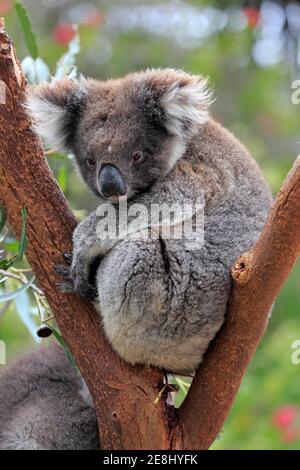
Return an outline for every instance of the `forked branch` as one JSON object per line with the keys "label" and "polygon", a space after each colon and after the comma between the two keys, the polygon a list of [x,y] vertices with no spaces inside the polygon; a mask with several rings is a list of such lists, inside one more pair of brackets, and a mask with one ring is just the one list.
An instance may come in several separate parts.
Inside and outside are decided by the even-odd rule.
{"label": "forked branch", "polygon": [[114,353],[105,338],[97,314],[88,303],[72,295],[61,294],[56,288],[57,279],[52,265],[63,262],[62,253],[71,251],[71,236],[76,222],[49,168],[38,137],[31,131],[31,124],[23,107],[26,84],[9,38],[0,20],[0,93],[4,91],[4,99],[0,100],[0,199],[6,207],[10,224],[18,236],[21,226],[21,208],[26,206],[27,214],[28,259],[55,315],[60,329],[72,352],[93,396],[97,412],[102,449],[208,449],[220,430],[227,416],[247,366],[265,330],[271,305],[288,275],[300,251],[300,156],[297,160],[278,195],[265,228],[257,244],[250,253],[243,255],[232,270],[234,281],[225,324],[208,351],[185,401],[177,413],[172,412],[163,399],[157,403],[156,397],[162,385],[162,373],[148,368],[128,366]]}

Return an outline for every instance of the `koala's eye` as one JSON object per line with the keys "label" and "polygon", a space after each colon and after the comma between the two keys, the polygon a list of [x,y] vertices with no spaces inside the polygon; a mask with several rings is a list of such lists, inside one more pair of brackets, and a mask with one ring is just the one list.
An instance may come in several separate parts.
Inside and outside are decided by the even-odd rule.
{"label": "koala's eye", "polygon": [[89,166],[87,167],[91,169],[95,168],[96,162],[94,158],[90,157],[86,159],[86,165]]}
{"label": "koala's eye", "polygon": [[132,163],[136,163],[141,161],[143,157],[143,153],[139,151],[137,151],[133,153],[132,158]]}

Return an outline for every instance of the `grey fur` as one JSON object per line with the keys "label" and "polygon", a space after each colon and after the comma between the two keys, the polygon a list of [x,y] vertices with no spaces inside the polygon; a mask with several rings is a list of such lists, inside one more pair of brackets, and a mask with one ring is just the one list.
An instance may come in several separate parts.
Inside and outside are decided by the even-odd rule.
{"label": "grey fur", "polygon": [[[129,205],[137,202],[149,208],[154,203],[178,203],[195,202],[202,190],[205,197],[205,244],[196,251],[187,251],[184,240],[140,240],[100,241],[96,232],[99,219],[94,213],[78,225],[73,238],[74,245],[70,284],[75,292],[96,302],[108,338],[118,353],[128,362],[149,364],[173,371],[193,370],[198,366],[209,343],[223,323],[231,283],[230,268],[239,255],[254,244],[265,222],[272,199],[269,191],[257,165],[242,145],[227,131],[208,116],[209,95],[205,84],[186,74],[167,69],[134,74],[119,80],[105,82],[87,81],[84,108],[73,137],[73,148],[79,168],[87,184],[99,197],[101,203],[107,202],[99,196],[97,177],[102,164],[107,163],[115,165],[124,176],[128,189]],[[140,165],[132,165],[131,155],[140,150],[145,155]],[[86,162],[92,156],[96,167],[88,169]]]}
{"label": "grey fur", "polygon": [[[133,240],[129,239],[100,241],[96,229],[99,220],[94,212],[74,231],[73,259],[68,283],[63,285],[64,290],[71,290],[96,302],[108,338],[118,353],[128,362],[149,364],[173,371],[193,370],[198,366],[209,343],[223,323],[231,282],[230,268],[239,255],[254,244],[265,222],[272,199],[269,191],[257,165],[244,148],[231,134],[209,117],[208,110],[211,99],[205,79],[170,69],[158,69],[128,75],[122,79],[103,82],[91,80],[72,82],[66,80],[37,89],[34,95],[34,115],[38,128],[45,129],[45,103],[57,106],[60,121],[64,110],[68,137],[82,176],[93,192],[99,196],[100,204],[106,202],[98,191],[99,173],[103,164],[114,164],[121,173],[127,187],[129,205],[138,202],[150,209],[151,204],[196,202],[200,191],[205,193],[205,244],[196,251],[188,251],[184,240]],[[142,160],[136,164],[132,158],[136,152],[142,153]],[[70,135],[70,114],[72,110],[74,133]],[[65,96],[75,99],[75,108]],[[42,102],[40,115],[37,97]],[[56,145],[54,133],[51,145]]]}
{"label": "grey fur", "polygon": [[94,213],[78,226],[74,233],[74,246],[72,270],[75,281],[75,290],[82,295],[89,290],[88,275],[90,262],[99,254],[103,257],[97,273],[98,304],[106,333],[113,346],[124,359],[133,364],[138,363],[150,364],[172,371],[193,370],[198,366],[209,343],[223,322],[231,284],[230,268],[241,253],[247,251],[255,242],[265,222],[271,202],[271,196],[255,163],[238,141],[222,127],[210,120],[190,142],[186,153],[167,177],[153,185],[149,191],[138,198],[138,202],[150,207],[150,203],[195,200],[201,187],[205,189],[205,244],[198,252],[185,250],[184,240],[122,240],[112,248],[100,243],[96,233],[97,218]]}
{"label": "grey fur", "polygon": [[86,392],[82,379],[76,375],[69,363],[62,349],[56,343],[47,348],[43,348],[26,355],[9,366],[1,366],[0,373],[0,450],[34,450],[99,449],[96,414],[91,402],[85,400]]}

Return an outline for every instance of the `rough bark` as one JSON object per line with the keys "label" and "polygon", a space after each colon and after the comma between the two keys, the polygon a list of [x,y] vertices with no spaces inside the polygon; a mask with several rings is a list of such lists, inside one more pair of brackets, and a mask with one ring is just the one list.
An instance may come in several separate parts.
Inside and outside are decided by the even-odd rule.
{"label": "rough bark", "polygon": [[33,270],[48,299],[49,304],[55,315],[58,325],[72,352],[92,394],[97,410],[101,444],[105,449],[166,449],[169,444],[169,432],[164,401],[154,406],[155,399],[161,387],[162,374],[156,371],[139,367],[133,368],[123,363],[110,347],[104,336],[98,316],[91,305],[75,296],[62,294],[57,290],[56,283],[60,280],[54,272],[53,265],[63,263],[62,252],[71,252],[71,237],[76,221],[69,208],[66,201],[49,168],[40,141],[31,130],[31,124],[23,106],[26,82],[16,60],[14,49],[3,27],[0,31],[0,83],[5,83],[6,104],[0,104],[0,198],[6,208],[10,224],[18,236],[21,226],[21,208],[25,207],[27,211],[27,237],[29,242],[26,253]]}
{"label": "rough bark", "polygon": [[177,414],[167,407],[164,398],[157,404],[153,404],[162,384],[162,374],[154,370],[140,367],[131,367],[123,363],[113,351],[104,337],[98,315],[88,303],[75,296],[62,294],[56,288],[57,277],[53,270],[53,264],[63,263],[62,254],[71,250],[71,235],[76,222],[49,168],[39,140],[31,130],[31,124],[23,108],[26,84],[9,39],[0,20],[0,92],[5,88],[5,103],[0,105],[0,198],[6,207],[10,224],[18,236],[21,225],[21,207],[27,207],[27,234],[28,240],[27,257],[47,297],[61,331],[68,344],[91,391],[96,406],[102,449],[207,449],[212,443],[226,418],[248,364],[266,328],[268,313],[274,300],[298,255],[300,250],[300,157],[283,186],[271,211],[268,222],[257,244],[250,253],[243,255],[232,270],[234,281],[225,324],[205,356],[186,399]]}

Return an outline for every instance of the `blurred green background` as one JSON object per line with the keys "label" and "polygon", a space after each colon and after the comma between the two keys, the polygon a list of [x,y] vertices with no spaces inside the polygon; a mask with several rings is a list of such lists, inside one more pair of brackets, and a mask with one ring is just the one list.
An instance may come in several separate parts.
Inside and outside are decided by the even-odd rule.
{"label": "blurred green background", "polygon": [[[73,23],[78,25],[81,41],[77,63],[79,72],[102,79],[118,76],[137,69],[169,66],[208,75],[214,88],[216,100],[212,110],[214,116],[233,132],[249,149],[262,168],[275,196],[299,151],[299,106],[292,103],[292,81],[300,78],[300,2],[255,1],[251,2],[233,1],[133,1],[128,0],[108,1],[32,0],[23,1],[31,17],[38,40],[39,54],[50,67],[52,74],[60,56],[65,52],[75,33]],[[300,263],[295,268],[276,302],[267,332],[252,361],[230,415],[218,440],[213,445],[213,449],[300,449],[300,365],[293,365],[291,359],[293,341],[300,339]],[[38,307],[43,310],[44,306],[37,306],[37,297],[28,289],[15,299],[0,303],[0,339],[6,343],[8,361],[36,343],[35,326],[39,324]],[[80,217],[96,205],[95,199],[88,193],[73,167],[71,159],[49,154],[49,162],[74,210]],[[5,17],[8,30],[13,38],[20,60],[29,55],[12,0],[0,0],[0,15]],[[15,253],[18,246],[7,228],[1,239],[2,256],[9,257]],[[0,284],[5,291],[17,288],[24,281],[9,277]],[[17,267],[27,269],[26,260]],[[15,275],[20,276],[20,271],[15,271]]]}

